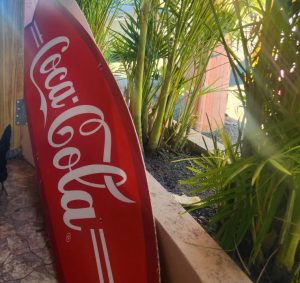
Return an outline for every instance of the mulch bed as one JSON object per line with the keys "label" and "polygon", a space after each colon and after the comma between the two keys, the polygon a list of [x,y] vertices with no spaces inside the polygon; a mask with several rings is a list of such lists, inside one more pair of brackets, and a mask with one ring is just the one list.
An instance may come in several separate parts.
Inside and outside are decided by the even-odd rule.
{"label": "mulch bed", "polygon": [[[188,179],[194,175],[186,168],[189,166],[193,166],[193,162],[188,158],[196,157],[182,152],[176,153],[169,151],[164,150],[157,153],[150,154],[146,154],[145,159],[145,164],[147,169],[164,188],[171,193],[179,195],[196,196],[190,191],[196,188],[186,185],[180,185],[178,181]],[[208,207],[189,212],[194,218],[207,232],[213,236],[215,232],[214,227],[209,225],[209,221],[214,214],[216,209]],[[211,191],[202,191],[196,194],[202,199],[210,195],[211,195]]]}

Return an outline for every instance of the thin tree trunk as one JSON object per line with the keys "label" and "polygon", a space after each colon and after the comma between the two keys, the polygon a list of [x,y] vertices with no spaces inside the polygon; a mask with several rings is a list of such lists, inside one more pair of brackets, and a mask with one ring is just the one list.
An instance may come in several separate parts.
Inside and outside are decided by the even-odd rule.
{"label": "thin tree trunk", "polygon": [[131,103],[131,110],[138,137],[141,147],[142,147],[142,115],[143,88],[144,74],[145,55],[147,38],[148,26],[148,21],[151,4],[151,0],[143,0],[141,5],[140,22],[141,30],[139,40],[138,52],[137,57],[137,65],[135,79],[135,88],[133,92]]}
{"label": "thin tree trunk", "polygon": [[[150,135],[149,144],[148,146],[150,151],[155,151],[158,147],[161,136],[162,129],[165,112],[168,95],[170,87],[170,84],[171,74],[170,74],[166,76],[166,79],[162,89],[161,92],[163,95],[161,101],[159,101],[158,110],[157,109],[158,112],[151,131]],[[168,69],[169,74],[171,69]]]}
{"label": "thin tree trunk", "polygon": [[162,136],[162,132],[163,124],[166,112],[166,107],[170,90],[171,85],[172,73],[174,69],[175,58],[180,28],[181,23],[178,21],[174,44],[172,48],[172,52],[168,62],[167,67],[165,79],[161,90],[159,99],[158,103],[157,114],[153,126],[151,130],[148,147],[149,151],[154,151],[158,148],[160,140]]}

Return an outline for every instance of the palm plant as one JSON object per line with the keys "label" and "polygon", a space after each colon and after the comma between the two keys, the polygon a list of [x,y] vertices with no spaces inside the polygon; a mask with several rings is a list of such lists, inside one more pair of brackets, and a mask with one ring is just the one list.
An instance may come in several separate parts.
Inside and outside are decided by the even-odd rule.
{"label": "palm plant", "polygon": [[234,146],[224,131],[220,132],[226,149],[223,153],[217,149],[202,161],[197,162],[199,169],[193,168],[196,177],[182,183],[191,183],[200,187],[200,189],[215,188],[215,195],[201,202],[200,207],[217,203],[218,211],[212,221],[219,223],[218,237],[223,248],[239,250],[246,246],[249,251],[241,254],[247,270],[254,267],[262,269],[256,281],[261,279],[262,274],[271,278],[269,282],[299,282],[300,210],[296,207],[300,200],[300,128],[298,123],[300,116],[299,103],[300,75],[298,70],[300,62],[300,38],[299,34],[300,22],[300,2],[272,0],[247,2],[236,0],[232,2],[237,18],[237,27],[245,57],[245,65],[243,65],[228,45],[212,1],[210,1],[222,40],[237,81],[242,80],[244,88],[239,87],[239,93],[244,102],[246,117],[243,135]]}
{"label": "palm plant", "polygon": [[[127,15],[125,24],[121,25],[125,34],[116,34],[114,44],[114,54],[122,63],[123,71],[127,74],[128,82],[127,93],[129,97],[130,106],[134,119],[140,140],[152,151],[165,146],[172,146],[175,150],[183,146],[186,136],[193,123],[193,110],[195,99],[206,92],[202,87],[208,61],[219,39],[219,34],[209,2],[203,0],[199,1],[181,0],[145,0],[143,1],[135,1],[135,10],[137,18]],[[231,14],[217,8],[219,17],[222,18],[223,28],[227,29],[232,23]],[[179,107],[179,115],[176,123],[174,123],[174,114]],[[216,6],[221,8],[220,1],[216,1]],[[159,80],[155,80],[158,74]]]}
{"label": "palm plant", "polygon": [[120,8],[129,1],[123,0],[76,0],[79,6],[85,15],[88,22],[93,33],[96,42],[100,50],[104,52],[106,59],[109,59],[109,47],[111,40],[110,35],[111,31],[111,27],[116,18],[120,12]]}

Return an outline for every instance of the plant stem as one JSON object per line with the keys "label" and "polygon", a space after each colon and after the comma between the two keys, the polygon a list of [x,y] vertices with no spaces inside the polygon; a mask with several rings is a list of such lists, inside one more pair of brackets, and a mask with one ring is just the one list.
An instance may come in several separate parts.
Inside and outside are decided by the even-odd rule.
{"label": "plant stem", "polygon": [[163,123],[165,112],[167,102],[168,94],[170,90],[171,80],[171,75],[173,63],[173,60],[169,60],[168,64],[166,77],[161,92],[162,95],[160,100],[159,101],[157,112],[157,116],[154,122],[152,130],[150,134],[149,144],[148,147],[150,151],[153,151],[157,149],[161,135]]}
{"label": "plant stem", "polygon": [[[158,102],[157,115],[154,122],[153,127],[151,131],[149,141],[148,148],[151,152],[157,150],[162,134],[163,123],[165,115],[166,107],[170,90],[171,85],[172,73],[174,69],[174,65],[175,61],[177,48],[178,44],[178,39],[180,35],[180,30],[182,25],[181,20],[181,14],[180,14],[176,28],[176,32],[174,42],[170,56],[167,65],[166,74],[165,78],[160,94]],[[183,8],[181,6],[181,13]]]}
{"label": "plant stem", "polygon": [[137,68],[135,80],[135,89],[133,92],[131,103],[131,109],[134,122],[139,141],[141,146],[143,145],[142,140],[142,112],[143,90],[144,72],[146,47],[148,26],[148,19],[151,5],[150,0],[143,0],[141,5],[140,20],[140,28],[141,26],[138,48],[137,60],[137,64],[136,68]]}
{"label": "plant stem", "polygon": [[280,249],[277,257],[277,261],[279,265],[284,267],[288,272],[291,272],[294,266],[295,262],[295,258],[299,244],[300,240],[300,210],[296,208],[300,201],[300,187],[294,183],[295,188],[293,191],[292,196],[294,199],[293,211],[292,222],[290,225],[290,229],[288,230],[288,234],[283,244]]}

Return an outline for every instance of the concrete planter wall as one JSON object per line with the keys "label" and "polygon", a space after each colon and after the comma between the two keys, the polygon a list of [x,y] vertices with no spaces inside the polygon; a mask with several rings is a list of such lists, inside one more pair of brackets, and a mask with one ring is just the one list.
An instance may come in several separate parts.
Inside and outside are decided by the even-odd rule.
{"label": "concrete planter wall", "polygon": [[187,213],[184,210],[176,201],[148,172],[147,176],[153,211],[156,222],[159,249],[161,258],[162,278],[162,282],[167,283],[181,283],[185,282],[190,283],[242,283],[251,282],[246,276],[220,247],[192,217]]}

